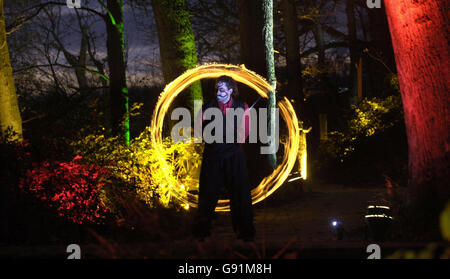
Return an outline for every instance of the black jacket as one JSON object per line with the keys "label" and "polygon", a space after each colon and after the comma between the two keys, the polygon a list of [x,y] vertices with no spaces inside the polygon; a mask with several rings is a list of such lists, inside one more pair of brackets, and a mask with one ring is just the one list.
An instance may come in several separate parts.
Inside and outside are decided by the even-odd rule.
{"label": "black jacket", "polygon": [[[226,117],[224,114],[223,121],[223,138],[222,142],[205,143],[204,156],[205,157],[217,159],[223,159],[227,158],[231,156],[240,149],[240,145],[238,143],[238,128],[240,128],[242,118],[238,119],[240,117],[236,116],[234,118],[234,123],[233,127],[226,127]],[[220,109],[218,102],[215,98],[214,100],[210,102],[202,107],[202,112],[205,112],[206,109],[214,107]],[[233,102],[231,108],[236,109],[241,108],[243,112],[245,108],[245,104],[233,98]],[[234,130],[234,136],[233,143],[226,143],[226,138],[227,130],[229,131]],[[214,115],[211,120],[205,120],[203,123],[203,130],[211,122],[214,120]]]}

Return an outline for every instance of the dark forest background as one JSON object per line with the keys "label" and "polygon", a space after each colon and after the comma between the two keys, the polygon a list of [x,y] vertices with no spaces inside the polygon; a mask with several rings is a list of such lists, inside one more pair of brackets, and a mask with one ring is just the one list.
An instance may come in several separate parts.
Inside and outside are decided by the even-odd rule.
{"label": "dark forest background", "polygon": [[[6,242],[50,242],[70,236],[94,238],[111,234],[125,238],[137,228],[159,227],[170,228],[176,223],[189,224],[189,214],[181,209],[187,205],[171,204],[157,184],[163,182],[158,156],[174,158],[175,171],[182,174],[188,186],[194,179],[202,151],[190,145],[174,146],[164,141],[168,154],[152,153],[148,137],[152,131],[148,129],[158,97],[166,85],[187,70],[206,63],[242,64],[264,77],[277,88],[270,98],[259,102],[258,107],[273,106],[273,101],[288,98],[294,106],[303,130],[312,129],[307,133],[308,181],[298,183],[302,188],[319,182],[366,188],[383,186],[403,190],[408,184],[408,145],[402,100],[392,39],[385,8],[369,8],[365,0],[278,0],[274,1],[202,0],[146,0],[142,1],[82,0],[80,9],[71,9],[62,1],[21,0],[17,1],[2,1],[4,22],[1,35],[7,42],[6,52],[2,51],[0,72],[12,73],[11,79],[0,85],[1,93],[17,103],[0,102],[2,111],[19,110],[10,115],[2,114],[2,218],[3,222],[2,239]],[[205,102],[213,97],[214,80],[205,79],[193,84],[178,97],[172,107],[183,106],[192,109],[192,100],[201,99]],[[254,184],[271,171],[271,159],[249,155],[248,163]],[[256,94],[244,85],[239,85],[240,99],[250,104],[256,100]],[[163,231],[153,230],[141,232],[144,239],[160,239]],[[164,135],[169,136],[169,123],[165,126]],[[55,235],[49,237],[45,229],[54,231]],[[8,52],[10,64],[5,62]]]}
{"label": "dark forest background", "polygon": [[[331,173],[333,179],[348,168],[339,169],[344,163],[363,168],[368,181],[383,181],[382,171],[390,170],[389,176],[403,173],[405,166],[399,162],[406,159],[406,143],[401,120],[401,104],[391,39],[384,9],[369,9],[364,1],[273,1],[274,58],[278,100],[286,95],[294,104],[305,128],[313,127],[308,136],[308,153],[311,162],[323,162],[310,167],[312,172],[324,170],[318,177],[324,177]],[[108,57],[108,35],[105,31],[104,19],[88,10],[70,9],[64,5],[39,6],[40,1],[5,1],[6,27],[20,26],[7,36],[26,138],[42,139],[47,137],[57,140],[84,132],[104,129],[114,136],[120,123],[120,108],[113,108],[115,95],[107,91],[112,87],[121,89],[121,84],[108,84],[108,78],[117,74],[108,69],[118,57]],[[243,64],[265,77],[264,66],[257,64],[258,56],[254,55],[262,46],[255,45],[251,34],[245,36],[241,21],[258,22],[257,4],[249,1],[246,14],[238,1],[194,1],[181,1],[152,1],[124,1],[124,61],[126,83],[129,93],[129,108],[136,108],[130,122],[131,138],[135,138],[149,125],[153,109],[164,86],[193,65],[213,62],[222,63]],[[199,93],[206,100],[212,96],[212,82],[204,79],[200,93],[184,92],[177,104],[187,106],[188,97]],[[160,15],[153,10],[158,6],[171,9],[176,20],[166,20],[164,24],[157,24]],[[161,55],[159,39],[168,41],[165,48],[176,48],[171,42],[177,39],[186,41],[165,58]],[[98,1],[81,1],[83,8],[102,10]],[[249,103],[255,100],[255,94],[242,89],[241,98]],[[178,26],[189,26],[193,32],[170,33]],[[327,169],[324,159],[329,160],[330,151],[333,155],[332,170]],[[177,53],[184,53],[176,60],[169,58]],[[382,117],[387,117],[390,123],[383,123]],[[250,53],[240,50],[247,45]],[[394,101],[382,102],[390,96]],[[358,78],[361,86],[358,98]],[[370,100],[381,106],[375,108]],[[366,132],[375,128],[376,133]],[[364,133],[373,135],[365,138]]]}

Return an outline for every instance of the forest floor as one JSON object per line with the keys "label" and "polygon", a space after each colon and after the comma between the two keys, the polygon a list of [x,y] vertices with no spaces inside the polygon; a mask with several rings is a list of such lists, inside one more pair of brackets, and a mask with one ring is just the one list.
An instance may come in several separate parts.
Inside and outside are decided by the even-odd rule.
{"label": "forest floor", "polygon": [[[178,230],[175,237],[166,237],[157,241],[141,240],[136,238],[127,240],[109,240],[98,235],[95,237],[96,241],[81,246],[83,258],[142,258],[161,259],[174,258],[181,259],[248,258],[252,259],[273,258],[367,258],[366,246],[374,241],[365,240],[364,216],[368,204],[386,191],[385,186],[355,187],[317,183],[307,185],[297,184],[281,188],[270,197],[254,206],[256,234],[255,243],[239,241],[233,232],[229,213],[219,213],[213,223],[212,236],[200,242],[193,238],[190,230],[191,221],[171,225]],[[8,247],[0,247],[0,258],[19,257],[31,257],[56,258],[67,257],[64,246]],[[426,243],[407,243],[389,241],[378,244],[382,247],[382,256],[388,256],[400,248],[426,247]],[[332,220],[339,220],[343,225],[345,232],[342,240],[337,240],[336,235],[331,225]]]}

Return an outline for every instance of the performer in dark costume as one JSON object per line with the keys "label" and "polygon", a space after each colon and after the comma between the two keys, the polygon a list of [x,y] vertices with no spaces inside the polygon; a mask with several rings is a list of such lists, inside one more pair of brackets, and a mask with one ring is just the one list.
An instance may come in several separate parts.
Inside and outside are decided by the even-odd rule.
{"label": "performer in dark costume", "polygon": [[[236,83],[231,77],[223,76],[217,79],[215,88],[216,96],[212,102],[203,106],[201,115],[204,128],[209,122],[203,119],[203,113],[206,109],[214,107],[220,109],[223,114],[223,139],[223,143],[205,143],[200,176],[198,216],[194,226],[194,235],[197,239],[201,240],[210,235],[211,224],[219,197],[220,187],[227,186],[230,197],[230,209],[233,229],[239,238],[245,241],[253,241],[255,235],[255,231],[253,223],[253,210],[250,190],[250,185],[247,170],[244,151],[241,144],[249,134],[250,122],[247,104],[241,102],[236,99],[238,92]],[[226,126],[226,113],[229,108],[241,108],[246,112],[242,119],[234,119],[234,127]],[[234,128],[234,139],[233,143],[226,143],[226,132],[231,133]],[[244,136],[244,139],[238,140],[238,135]]]}

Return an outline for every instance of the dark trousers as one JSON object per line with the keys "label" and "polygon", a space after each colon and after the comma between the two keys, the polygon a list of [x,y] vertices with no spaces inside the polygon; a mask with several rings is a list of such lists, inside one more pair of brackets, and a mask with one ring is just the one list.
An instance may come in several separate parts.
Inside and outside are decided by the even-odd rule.
{"label": "dark trousers", "polygon": [[200,237],[209,235],[212,221],[220,193],[220,188],[226,186],[229,193],[231,215],[233,230],[241,237],[253,237],[255,233],[253,222],[253,209],[252,205],[249,180],[245,160],[244,151],[240,148],[229,157],[222,159],[218,156],[204,154],[201,168],[199,190],[199,196],[198,215],[196,223],[194,227],[194,234]]}

